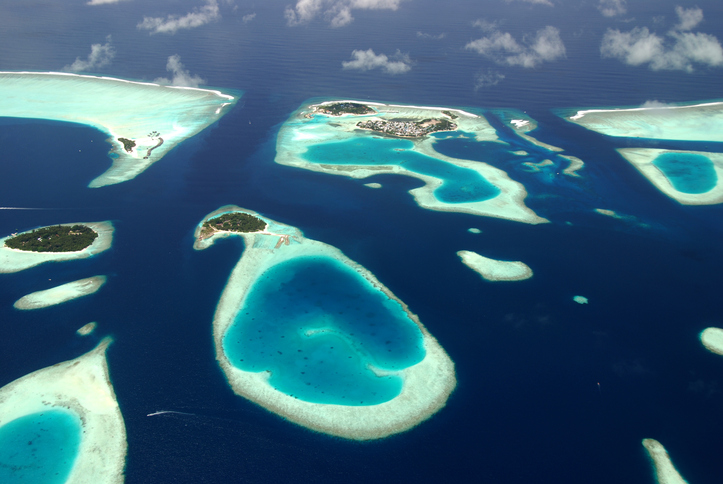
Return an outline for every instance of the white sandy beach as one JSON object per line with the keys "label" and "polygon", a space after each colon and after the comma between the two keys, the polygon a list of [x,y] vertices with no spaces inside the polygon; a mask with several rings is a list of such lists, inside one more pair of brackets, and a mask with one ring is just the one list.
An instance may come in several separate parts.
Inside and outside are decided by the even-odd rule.
{"label": "white sandy beach", "polygon": [[99,290],[106,281],[106,276],[95,276],[88,278],[82,279],[44,290],[31,293],[21,298],[14,303],[14,308],[22,310],[30,310],[39,309],[59,304],[95,293]]}
{"label": "white sandy beach", "polygon": [[[237,102],[238,98],[217,90],[160,85],[155,83],[130,81],[115,78],[53,72],[0,72],[0,116],[56,120],[79,123],[94,127],[110,135],[110,142],[117,157],[112,159],[112,166],[103,174],[90,182],[89,187],[101,187],[129,180],[141,173],[183,140],[193,136],[218,120]],[[119,138],[130,139],[137,144],[131,152],[125,150]],[[156,131],[158,135],[148,136]]]}
{"label": "white sandy beach", "polygon": [[462,250],[457,252],[463,263],[476,272],[483,278],[488,281],[519,281],[528,279],[533,276],[533,272],[531,268],[521,261],[507,261],[497,260],[485,257],[475,252]]}
{"label": "white sandy beach", "polygon": [[37,252],[17,250],[5,246],[5,242],[10,236],[0,238],[0,273],[12,273],[24,270],[46,262],[59,262],[90,257],[98,254],[106,250],[111,247],[114,228],[110,221],[92,222],[64,223],[59,225],[68,226],[79,224],[85,225],[93,229],[98,235],[90,246],[80,251],[74,252]]}
{"label": "white sandy beach", "polygon": [[79,452],[66,484],[120,484],[125,480],[123,475],[127,450],[125,426],[109,376],[105,351],[112,340],[106,338],[93,350],[78,358],[33,372],[10,383],[0,389],[0,426],[26,415],[54,409],[64,409],[77,415],[82,423],[82,433]]}
{"label": "white sandy beach", "polygon": [[[339,250],[326,244],[305,238],[298,229],[269,220],[251,211],[227,205],[208,215],[204,220],[231,210],[246,212],[263,219],[268,223],[267,231],[273,234],[242,234],[246,248],[241,259],[234,269],[224,290],[214,316],[213,329],[217,358],[231,386],[236,393],[293,422],[314,430],[340,437],[357,440],[377,439],[410,429],[440,410],[456,385],[454,364],[434,338],[430,335],[414,314],[368,271],[348,258]],[[256,373],[242,371],[231,364],[224,353],[222,341],[255,281],[264,271],[281,262],[301,256],[330,257],[345,264],[390,298],[398,302],[423,334],[426,355],[422,361],[397,373],[404,381],[401,395],[382,404],[369,406],[351,406],[311,403],[297,399],[275,389],[268,382],[268,372]],[[225,232],[196,243],[193,247],[200,251],[212,245],[216,238],[230,236]],[[277,246],[279,236],[287,236],[290,243]],[[196,237],[200,232],[200,223],[196,230]]]}

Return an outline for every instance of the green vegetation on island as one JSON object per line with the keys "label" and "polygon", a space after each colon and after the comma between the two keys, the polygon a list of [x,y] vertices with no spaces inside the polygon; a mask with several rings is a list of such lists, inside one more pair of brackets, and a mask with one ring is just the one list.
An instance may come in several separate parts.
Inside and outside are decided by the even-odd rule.
{"label": "green vegetation on island", "polygon": [[440,112],[443,112],[441,113],[449,117],[454,120],[458,118],[459,117],[450,111],[446,110],[445,110]]}
{"label": "green vegetation on island", "polygon": [[132,140],[125,138],[118,138],[118,141],[122,143],[126,152],[132,152],[132,149],[136,146],[136,142]]}
{"label": "green vegetation on island", "polygon": [[226,231],[244,233],[256,232],[261,231],[266,227],[266,223],[262,220],[249,214],[242,212],[233,212],[224,214],[218,217],[213,218],[204,222],[200,235],[201,239],[207,238],[219,231]]}
{"label": "green vegetation on island", "polygon": [[96,232],[88,226],[77,224],[72,226],[66,225],[61,225],[45,227],[11,237],[5,241],[5,246],[13,249],[36,252],[74,252],[82,250],[90,246],[98,236]]}
{"label": "green vegetation on island", "polygon": [[343,114],[350,114],[359,115],[375,113],[373,109],[366,105],[358,103],[348,102],[340,102],[331,104],[318,106],[316,108],[317,112],[318,112],[334,116],[340,116]]}
{"label": "green vegetation on island", "polygon": [[357,123],[357,127],[370,130],[397,137],[414,138],[423,137],[430,133],[438,131],[451,131],[456,129],[457,125],[446,119],[437,119],[432,118],[419,121],[402,120],[392,121],[373,119],[363,122]]}

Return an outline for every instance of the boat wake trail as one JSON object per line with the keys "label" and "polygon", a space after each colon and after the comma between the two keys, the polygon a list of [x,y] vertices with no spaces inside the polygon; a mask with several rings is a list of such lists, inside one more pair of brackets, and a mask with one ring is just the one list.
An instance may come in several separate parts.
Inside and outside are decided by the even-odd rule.
{"label": "boat wake trail", "polygon": [[175,411],[169,411],[161,410],[163,411],[159,411],[152,413],[148,414],[147,417],[155,416],[159,415],[168,414],[174,414],[190,416],[196,416],[196,414],[183,412]]}

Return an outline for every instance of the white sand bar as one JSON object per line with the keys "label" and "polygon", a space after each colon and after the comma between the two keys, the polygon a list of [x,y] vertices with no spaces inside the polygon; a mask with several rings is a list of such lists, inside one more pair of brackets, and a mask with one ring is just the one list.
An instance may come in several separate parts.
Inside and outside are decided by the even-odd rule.
{"label": "white sand bar", "polygon": [[23,297],[14,303],[14,308],[22,310],[30,310],[39,309],[63,303],[75,299],[95,293],[106,281],[106,276],[96,276],[71,282],[45,290],[34,292]]}
{"label": "white sand bar", "polygon": [[658,484],[687,484],[687,482],[678,472],[673,465],[669,456],[665,448],[657,440],[651,439],[643,439],[642,443],[653,463]]}
{"label": "white sand bar", "polygon": [[12,237],[8,236],[0,239],[0,273],[12,273],[24,270],[46,262],[58,262],[85,258],[93,256],[102,252],[111,247],[114,228],[111,222],[106,221],[104,222],[82,222],[67,224],[59,224],[65,226],[70,226],[80,224],[88,226],[95,231],[98,235],[91,245],[80,251],[72,252],[36,252],[11,249],[5,245],[5,240]]}
{"label": "white sand bar", "polygon": [[[315,108],[320,103],[303,105],[287,120],[278,133],[275,161],[280,164],[330,174],[346,176],[359,179],[380,174],[396,174],[410,176],[423,181],[426,185],[409,191],[418,205],[429,210],[457,212],[494,217],[533,224],[549,222],[536,214],[523,203],[527,193],[523,185],[511,179],[506,172],[486,163],[452,158],[434,151],[434,138],[427,136],[423,138],[404,138],[413,143],[412,150],[445,163],[476,171],[485,179],[501,191],[493,198],[477,202],[445,203],[434,197],[434,191],[444,183],[441,179],[411,171],[399,165],[379,164],[375,165],[323,164],[307,161],[303,156],[312,145],[380,135],[373,131],[360,129],[356,125],[359,121],[376,120],[390,120],[420,121],[433,118],[450,120],[457,125],[457,130],[473,133],[477,141],[499,142],[496,131],[485,118],[464,111],[439,107],[426,107],[390,105],[360,101],[348,101],[367,105],[375,110],[375,114],[332,116],[316,112]],[[441,111],[449,111],[458,117],[451,119]],[[321,104],[334,103],[339,101],[330,101]]]}
{"label": "white sand bar", "polygon": [[100,483],[117,484],[124,482],[123,474],[127,450],[126,432],[124,423],[109,376],[105,351],[112,340],[106,338],[93,350],[78,358],[33,372],[10,383],[0,389],[0,426],[26,415],[57,409],[67,410],[77,415],[82,422],[82,434],[78,454],[66,484],[96,484]]}
{"label": "white sand bar", "polygon": [[456,252],[464,264],[482,276],[485,280],[492,281],[517,281],[529,279],[533,276],[533,272],[531,268],[524,263],[519,261],[504,261],[487,258],[475,252],[465,250]]}
{"label": "white sand bar", "polygon": [[623,109],[602,109],[578,110],[574,115],[567,111],[561,114],[565,119],[589,129],[609,136],[660,139],[702,141],[723,141],[723,102],[713,102],[710,103],[646,107]]}
{"label": "white sand bar", "polygon": [[[675,151],[658,149],[638,148],[626,148],[616,150],[657,188],[666,195],[682,204],[689,205],[706,205],[723,203],[723,153],[687,151]],[[704,193],[686,193],[678,191],[662,171],[652,163],[659,155],[676,153],[702,155],[711,160],[717,179],[717,183],[715,187]]]}
{"label": "white sand bar", "polygon": [[[99,187],[124,182],[137,176],[182,141],[195,135],[222,117],[237,102],[238,97],[216,90],[170,86],[111,78],[65,73],[0,72],[0,116],[45,119],[79,123],[94,127],[108,134],[115,154],[111,168],[90,183],[89,187]],[[118,138],[133,140],[137,145],[128,153]]]}
{"label": "white sand bar", "polygon": [[563,149],[540,141],[528,133],[537,129],[538,125],[537,121],[530,117],[522,111],[509,109],[493,110],[504,118],[511,118],[509,124],[517,135],[537,146],[553,152],[559,152],[564,151]]}
{"label": "white sand bar", "polygon": [[705,348],[714,353],[719,355],[723,355],[723,329],[715,327],[709,327],[704,330],[700,335],[700,339]]}
{"label": "white sand bar", "polygon": [[97,322],[90,322],[80,328],[76,331],[77,334],[81,336],[86,336],[91,334],[95,330],[97,326]]}
{"label": "white sand bar", "polygon": [[[339,250],[326,244],[305,238],[299,229],[275,222],[252,211],[233,206],[225,206],[206,216],[204,220],[232,211],[248,213],[268,222],[265,232],[242,234],[246,247],[240,261],[233,270],[217,307],[213,323],[213,332],[217,358],[234,392],[293,422],[313,430],[349,439],[360,440],[377,439],[408,430],[430,417],[442,408],[456,385],[454,364],[444,350],[413,313],[367,270],[349,259]],[[348,266],[402,306],[412,321],[417,324],[423,336],[423,344],[426,354],[421,362],[397,372],[387,372],[403,378],[403,386],[400,395],[379,405],[357,406],[312,403],[297,399],[277,390],[268,383],[269,372],[246,372],[232,365],[223,351],[222,339],[234,322],[236,314],[242,307],[255,281],[268,269],[283,261],[306,256],[330,257]],[[216,239],[233,235],[227,232],[217,234],[194,244],[194,249],[201,250],[212,245]],[[202,222],[196,228],[196,238],[200,233]],[[288,245],[278,240],[289,240]]]}

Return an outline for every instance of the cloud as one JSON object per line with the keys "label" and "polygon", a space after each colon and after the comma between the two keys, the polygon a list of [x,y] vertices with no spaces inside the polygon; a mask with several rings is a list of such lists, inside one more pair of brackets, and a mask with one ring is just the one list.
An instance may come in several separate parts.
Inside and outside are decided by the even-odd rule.
{"label": "cloud", "polygon": [[496,21],[490,22],[485,19],[478,19],[473,22],[472,26],[480,28],[484,32],[492,32],[498,30],[498,22]]}
{"label": "cloud", "polygon": [[294,26],[309,22],[322,13],[324,18],[335,28],[347,25],[354,20],[352,10],[358,9],[373,10],[397,10],[402,0],[298,0],[295,6],[287,6],[284,15],[287,21],[287,25]]}
{"label": "cloud", "polygon": [[663,102],[656,100],[647,100],[640,106],[643,108],[662,108],[667,107],[670,105]]}
{"label": "cloud", "polygon": [[434,40],[440,40],[446,37],[446,33],[442,33],[435,35],[430,34],[421,32],[422,31],[417,31],[417,37],[420,38]]}
{"label": "cloud", "polygon": [[490,69],[488,69],[486,73],[478,73],[475,77],[475,85],[474,90],[476,91],[483,88],[494,86],[498,84],[503,80],[504,80],[505,76],[497,71]]}
{"label": "cloud", "polygon": [[168,15],[165,19],[160,17],[144,17],[143,21],[137,24],[137,28],[143,30],[150,30],[151,34],[162,33],[168,33],[172,34],[181,29],[188,29],[198,27],[220,19],[219,7],[217,0],[207,0],[204,6],[196,8],[184,16]]}
{"label": "cloud", "polygon": [[676,25],[675,30],[684,31],[690,30],[697,26],[703,19],[703,14],[702,9],[698,8],[685,9],[680,6],[676,6],[676,13],[679,19],[679,24]]}
{"label": "cloud", "polygon": [[253,13],[245,15],[241,18],[244,23],[248,23],[254,20],[256,16],[256,13]]}
{"label": "cloud", "polygon": [[539,30],[531,37],[525,36],[522,44],[518,43],[511,34],[494,30],[487,36],[468,43],[465,47],[489,58],[502,65],[519,66],[527,68],[535,67],[544,62],[550,62],[566,56],[566,49],[560,37],[558,28],[548,26]]}
{"label": "cloud", "polygon": [[600,0],[598,7],[599,10],[604,16],[609,17],[625,14],[627,10],[626,0]]}
{"label": "cloud", "polygon": [[399,74],[408,72],[411,68],[411,60],[407,54],[403,54],[398,50],[393,57],[398,60],[390,60],[386,55],[382,54],[376,55],[372,49],[364,50],[354,50],[352,53],[353,60],[341,62],[344,70],[352,70],[352,69],[365,71],[380,68],[387,74]]}
{"label": "cloud", "polygon": [[645,27],[637,27],[628,32],[622,32],[618,30],[608,29],[603,38],[601,45],[601,57],[606,58],[615,58],[629,65],[637,66],[647,64],[651,70],[681,70],[693,73],[695,63],[710,67],[717,67],[723,65],[723,49],[717,38],[708,34],[687,32],[702,20],[703,16],[700,9],[688,9],[676,8],[680,23],[664,37],[651,32]]}
{"label": "cloud", "polygon": [[206,81],[197,75],[191,76],[189,71],[185,69],[178,54],[169,57],[165,69],[173,74],[172,79],[164,78],[159,78],[153,79],[155,83],[167,85],[190,87],[197,87],[202,84],[205,84]]}
{"label": "cloud", "polygon": [[108,4],[117,3],[121,1],[126,1],[124,0],[91,0],[86,3],[86,5],[94,6],[97,5]]}
{"label": "cloud", "polygon": [[[534,4],[538,4],[550,6],[554,6],[554,4],[549,0],[518,0],[528,3]],[[507,0],[508,4],[509,3],[515,0]]]}
{"label": "cloud", "polygon": [[72,64],[66,65],[63,69],[64,71],[73,72],[85,71],[106,66],[110,64],[115,55],[115,51],[111,43],[111,36],[107,35],[105,44],[91,44],[91,52],[88,56],[87,60],[83,60],[78,57],[76,59]]}

